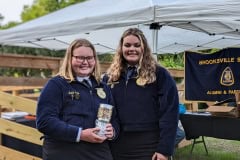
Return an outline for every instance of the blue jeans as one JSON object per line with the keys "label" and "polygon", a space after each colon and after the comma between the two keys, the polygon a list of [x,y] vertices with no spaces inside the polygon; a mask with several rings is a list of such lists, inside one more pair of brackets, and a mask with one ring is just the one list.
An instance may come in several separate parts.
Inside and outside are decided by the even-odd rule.
{"label": "blue jeans", "polygon": [[182,129],[178,127],[177,130],[176,138],[175,142],[175,146],[177,146],[185,137],[185,133]]}

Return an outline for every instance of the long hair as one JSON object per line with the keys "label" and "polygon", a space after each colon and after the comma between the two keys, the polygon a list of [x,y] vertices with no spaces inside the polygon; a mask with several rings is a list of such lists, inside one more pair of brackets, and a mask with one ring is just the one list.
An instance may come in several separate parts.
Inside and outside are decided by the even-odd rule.
{"label": "long hair", "polygon": [[66,51],[65,56],[64,58],[58,74],[56,75],[59,75],[70,81],[70,82],[75,80],[75,75],[73,71],[71,61],[72,63],[72,56],[74,49],[78,48],[82,46],[86,47],[90,47],[93,51],[93,55],[95,60],[95,66],[92,74],[99,83],[100,79],[100,72],[99,61],[97,57],[96,51],[92,43],[89,41],[85,39],[76,39],[70,44]]}
{"label": "long hair", "polygon": [[155,71],[156,71],[156,67],[158,64],[152,54],[146,38],[141,30],[137,28],[128,28],[123,34],[121,38],[115,55],[112,63],[107,71],[107,75],[109,76],[109,83],[113,82],[118,80],[122,72],[126,69],[127,65],[127,62],[123,56],[122,45],[123,47],[123,42],[124,38],[130,35],[136,36],[140,41],[141,42],[141,46],[143,53],[141,57],[140,58],[137,70],[138,74],[138,79],[145,83],[143,84],[148,84],[153,82],[156,80],[156,76]]}

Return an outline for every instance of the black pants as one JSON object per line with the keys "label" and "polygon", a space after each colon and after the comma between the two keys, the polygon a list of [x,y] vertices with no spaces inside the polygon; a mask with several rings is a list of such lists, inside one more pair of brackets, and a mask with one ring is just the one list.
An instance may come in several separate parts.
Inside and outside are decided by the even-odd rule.
{"label": "black pants", "polygon": [[152,157],[156,150],[158,144],[159,138],[159,131],[155,130],[157,131],[134,132],[121,132],[118,139],[110,144],[111,149],[114,159],[115,160],[151,160]]}
{"label": "black pants", "polygon": [[43,160],[113,160],[109,146],[108,141],[104,141],[106,142],[100,144],[96,143],[90,143],[82,141],[78,143],[74,143],[58,142],[49,141],[45,140],[43,146]]}

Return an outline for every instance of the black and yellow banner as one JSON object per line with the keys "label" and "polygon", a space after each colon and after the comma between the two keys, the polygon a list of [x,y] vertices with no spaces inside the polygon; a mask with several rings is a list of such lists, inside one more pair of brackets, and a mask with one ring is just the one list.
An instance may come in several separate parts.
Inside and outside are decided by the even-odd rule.
{"label": "black and yellow banner", "polygon": [[240,48],[227,48],[212,54],[203,54],[192,52],[185,52],[185,100],[209,101],[221,101],[226,99],[235,97],[234,93],[240,90]]}

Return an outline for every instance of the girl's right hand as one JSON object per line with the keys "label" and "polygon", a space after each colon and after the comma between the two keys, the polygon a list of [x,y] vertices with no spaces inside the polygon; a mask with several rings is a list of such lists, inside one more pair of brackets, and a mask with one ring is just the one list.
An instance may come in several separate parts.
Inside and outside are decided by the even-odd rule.
{"label": "girl's right hand", "polygon": [[81,131],[80,140],[80,141],[84,141],[92,143],[100,143],[104,142],[107,138],[108,137],[102,137],[96,134],[100,129],[98,128],[88,128],[90,129],[85,129]]}

